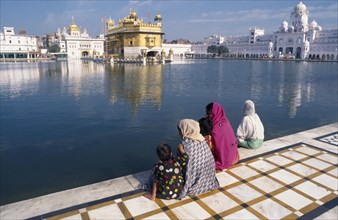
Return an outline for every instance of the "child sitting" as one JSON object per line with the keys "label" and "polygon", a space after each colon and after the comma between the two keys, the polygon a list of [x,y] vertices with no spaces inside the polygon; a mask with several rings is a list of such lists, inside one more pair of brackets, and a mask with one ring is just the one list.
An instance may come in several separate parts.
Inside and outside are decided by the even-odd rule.
{"label": "child sitting", "polygon": [[174,199],[178,197],[182,190],[184,185],[184,177],[182,171],[183,167],[186,166],[187,162],[188,156],[185,152],[182,145],[179,146],[178,149],[182,156],[177,156],[179,155],[173,156],[172,154],[171,147],[167,144],[159,144],[157,147],[157,155],[160,160],[155,164],[153,176],[154,178],[151,194],[144,195],[151,200],[155,200],[156,197],[163,199]]}

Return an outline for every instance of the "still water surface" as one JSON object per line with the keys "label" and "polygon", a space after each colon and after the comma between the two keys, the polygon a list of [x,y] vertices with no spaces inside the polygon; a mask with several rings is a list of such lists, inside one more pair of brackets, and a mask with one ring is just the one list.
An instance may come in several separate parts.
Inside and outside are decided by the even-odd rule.
{"label": "still water surface", "polygon": [[175,149],[179,141],[176,126],[179,120],[185,118],[200,119],[205,113],[205,106],[212,101],[216,101],[223,105],[233,128],[236,129],[242,117],[242,106],[245,100],[252,99],[256,104],[256,109],[265,126],[267,140],[327,124],[337,122],[337,63],[324,63],[256,61],[198,60],[196,61],[176,64],[154,65],[145,66],[132,64],[120,65],[85,63],[78,61],[43,63],[0,63],[1,109],[1,137],[0,142],[1,164],[1,205],[29,198],[150,169],[156,160],[155,147],[160,142],[167,142]]}

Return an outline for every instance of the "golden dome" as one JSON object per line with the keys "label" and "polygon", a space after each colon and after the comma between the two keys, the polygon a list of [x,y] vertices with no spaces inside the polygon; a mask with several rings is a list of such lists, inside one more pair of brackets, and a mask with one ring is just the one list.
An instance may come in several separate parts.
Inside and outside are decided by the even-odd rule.
{"label": "golden dome", "polygon": [[137,19],[137,15],[136,11],[132,10],[130,13],[129,18],[132,19]]}
{"label": "golden dome", "polygon": [[161,19],[161,15],[158,13],[157,12],[156,17],[157,19]]}
{"label": "golden dome", "polygon": [[74,23],[74,17],[72,17],[72,22],[69,26],[69,30],[70,32],[73,31],[80,31],[79,27]]}
{"label": "golden dome", "polygon": [[162,17],[161,17],[160,13],[157,13],[154,19],[156,21],[162,21]]}
{"label": "golden dome", "polygon": [[107,24],[110,26],[114,26],[115,24],[114,23],[114,19],[113,21],[110,17],[107,21]]}

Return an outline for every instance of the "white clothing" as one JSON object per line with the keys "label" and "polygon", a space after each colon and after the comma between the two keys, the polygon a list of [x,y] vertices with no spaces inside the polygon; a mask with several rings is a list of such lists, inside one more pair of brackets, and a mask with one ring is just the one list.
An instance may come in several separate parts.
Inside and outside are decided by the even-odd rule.
{"label": "white clothing", "polygon": [[238,128],[236,133],[238,141],[242,142],[249,139],[250,140],[264,140],[264,127],[261,121],[259,116],[255,113],[255,107],[253,102],[249,100],[247,100],[244,105],[243,110],[244,116]]}

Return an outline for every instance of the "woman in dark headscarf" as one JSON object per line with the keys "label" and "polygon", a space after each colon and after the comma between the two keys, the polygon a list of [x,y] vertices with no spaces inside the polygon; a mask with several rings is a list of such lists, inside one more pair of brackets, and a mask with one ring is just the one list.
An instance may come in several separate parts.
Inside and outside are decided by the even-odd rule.
{"label": "woman in dark headscarf", "polygon": [[227,168],[232,165],[237,163],[239,160],[238,143],[233,130],[229,121],[227,118],[225,113],[221,105],[216,102],[212,102],[206,106],[206,117],[211,119],[212,123],[212,131],[213,153],[215,158],[216,166],[216,170],[222,170]]}

